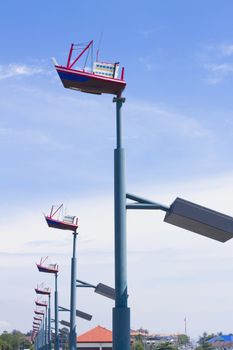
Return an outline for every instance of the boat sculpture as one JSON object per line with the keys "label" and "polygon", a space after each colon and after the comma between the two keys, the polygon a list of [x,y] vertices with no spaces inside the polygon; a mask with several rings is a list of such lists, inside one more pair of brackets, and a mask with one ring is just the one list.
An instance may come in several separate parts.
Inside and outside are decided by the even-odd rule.
{"label": "boat sculpture", "polygon": [[38,315],[44,315],[44,311],[42,310],[34,310],[34,313]]}
{"label": "boat sculpture", "polygon": [[36,300],[35,303],[37,306],[47,307],[47,305],[46,301],[42,301]]}
{"label": "boat sculpture", "polygon": [[37,294],[44,295],[50,295],[51,293],[51,291],[49,287],[44,287],[43,285],[39,285],[39,287],[38,285],[36,289],[35,287],[35,291]]}
{"label": "boat sculpture", "polygon": [[[46,216],[45,217],[47,223],[49,227],[65,230],[70,230],[74,232],[76,232],[76,231],[78,227],[78,218],[75,217],[77,216],[66,215],[62,216],[61,220],[59,217],[59,215],[60,214],[63,207],[63,204],[61,204],[56,210],[56,206],[53,205],[50,212],[50,215]],[[55,219],[55,214],[56,216],[57,214],[58,218]]]}
{"label": "boat sculpture", "polygon": [[[115,96],[120,97],[126,85],[124,78],[124,66],[121,71],[121,76],[122,77],[118,78],[119,62],[111,63],[106,62],[102,62],[98,60],[98,50],[95,63],[91,62],[91,70],[86,67],[87,60],[90,50],[93,57],[93,39],[87,45],[77,44],[79,45],[72,44],[70,49],[66,66],[62,66],[57,63],[55,58],[53,58],[53,62],[56,70],[61,80],[64,87],[67,88],[93,94],[97,94],[99,95],[103,93],[117,95]],[[83,68],[79,68],[75,69],[74,67],[84,54],[86,54],[86,59]],[[74,50],[78,50],[82,52],[80,52],[75,59],[72,58]]]}
{"label": "boat sculpture", "polygon": [[46,266],[45,261],[49,258],[47,257],[45,258],[41,258],[41,260],[39,264],[36,264],[38,269],[40,272],[51,273],[55,274],[58,273],[58,265],[56,264],[47,264]]}
{"label": "boat sculpture", "polygon": [[33,317],[34,320],[38,321],[42,321],[42,318],[38,317]]}

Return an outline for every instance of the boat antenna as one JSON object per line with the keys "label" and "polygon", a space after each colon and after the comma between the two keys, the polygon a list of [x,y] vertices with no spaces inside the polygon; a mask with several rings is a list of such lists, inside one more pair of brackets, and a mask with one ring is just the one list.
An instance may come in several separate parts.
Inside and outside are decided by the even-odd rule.
{"label": "boat antenna", "polygon": [[96,55],[96,60],[98,63],[99,56],[99,52],[102,41],[103,36],[103,32],[101,32],[98,44]]}
{"label": "boat antenna", "polygon": [[[84,64],[83,70],[84,72],[87,64],[87,63],[90,51],[91,48],[91,56],[93,51],[92,49],[93,45],[93,43],[88,49],[86,57]],[[91,68],[92,66],[92,56],[91,58]]]}

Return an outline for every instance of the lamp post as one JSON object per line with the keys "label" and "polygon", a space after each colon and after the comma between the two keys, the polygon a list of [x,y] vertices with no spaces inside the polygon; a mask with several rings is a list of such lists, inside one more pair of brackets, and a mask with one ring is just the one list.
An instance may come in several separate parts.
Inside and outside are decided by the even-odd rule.
{"label": "lamp post", "polygon": [[77,234],[75,230],[73,233],[73,254],[71,260],[71,275],[70,304],[70,350],[76,350],[77,335],[76,328],[76,268],[77,264],[76,259],[76,238]]}
{"label": "lamp post", "polygon": [[116,106],[116,147],[114,151],[114,206],[115,228],[115,306],[113,309],[113,350],[130,350],[130,309],[128,305],[127,278],[127,260],[126,237],[126,213],[125,176],[125,157],[122,139],[122,117],[121,112],[123,103],[125,102],[125,98],[121,97],[116,97],[112,99]]}
{"label": "lamp post", "polygon": [[55,350],[59,350],[59,337],[58,320],[59,320],[58,315],[58,283],[57,279],[58,277],[58,273],[55,273],[55,282],[54,299],[54,308],[55,326]]}
{"label": "lamp post", "polygon": [[46,345],[45,340],[44,325],[45,319],[45,315],[43,310],[35,310],[34,312],[37,316],[35,317],[42,316],[42,319],[40,329],[40,331],[38,326],[37,328],[38,332],[39,331],[38,335],[39,339],[39,345],[40,343],[39,347],[42,349],[45,348]]}
{"label": "lamp post", "polygon": [[[106,89],[108,83],[104,79],[102,88],[96,89],[96,78],[94,74],[90,81],[90,74],[84,79],[84,73],[70,69],[80,57],[80,54],[77,59],[70,65],[70,55],[66,69],[55,62],[55,67],[63,83],[64,87],[93,93],[111,93],[117,96],[113,100],[116,105],[116,147],[114,151],[114,211],[115,231],[114,235],[115,239],[115,306],[113,309],[113,350],[130,350],[130,310],[128,306],[127,277],[127,260],[126,237],[126,209],[158,209],[166,211],[164,221],[216,240],[223,242],[233,237],[233,218],[224,215],[186,201],[177,199],[170,207],[164,206],[151,201],[145,200],[136,196],[127,194],[127,198],[135,200],[134,204],[126,204],[125,179],[125,167],[124,152],[122,140],[122,123],[121,114],[122,106],[125,100],[121,95],[126,83],[122,87],[117,93]],[[122,74],[121,83],[123,83],[123,78],[124,74]],[[73,346],[70,350],[75,350]],[[74,286],[72,284],[72,291]]]}
{"label": "lamp post", "polygon": [[[71,326],[70,335],[70,350],[76,350],[76,340],[77,336],[76,331],[76,284],[75,286],[76,280],[76,242],[78,223],[78,217],[75,221],[75,216],[66,215],[61,219],[55,219],[55,215],[60,213],[63,207],[62,203],[56,210],[53,205],[49,215],[45,216],[46,221],[49,227],[59,229],[72,231],[73,237],[73,252],[71,260],[71,277],[70,300],[70,322]],[[58,316],[55,322],[55,331],[58,330]],[[58,303],[57,305],[56,312],[58,312]],[[57,348],[56,350],[58,350],[58,346]]]}
{"label": "lamp post", "polygon": [[[46,350],[50,350],[50,336],[49,334],[51,330],[50,319],[50,293],[49,295],[49,300],[48,304],[44,301],[38,301],[40,300],[35,301],[35,303],[37,306],[44,307],[45,309],[45,320],[44,324],[45,328],[45,348]],[[36,324],[38,325],[37,321]],[[34,323],[35,325],[35,322]]]}
{"label": "lamp post", "polygon": [[[58,318],[58,281],[57,281],[59,269],[57,264],[45,264],[45,262],[48,257],[47,256],[44,260],[42,257],[40,263],[36,264],[39,271],[40,272],[46,273],[53,274],[55,278],[54,301],[54,311],[55,317],[54,315],[55,321],[55,350],[59,350],[59,339]],[[51,294],[49,289],[49,293],[47,293],[48,297],[49,297],[48,318],[49,327],[48,328],[48,338],[49,350],[51,350],[51,315],[50,294]]]}

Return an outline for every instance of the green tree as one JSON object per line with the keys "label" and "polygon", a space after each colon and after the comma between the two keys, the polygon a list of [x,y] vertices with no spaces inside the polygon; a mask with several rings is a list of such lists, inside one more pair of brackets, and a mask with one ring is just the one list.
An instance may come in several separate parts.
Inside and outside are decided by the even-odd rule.
{"label": "green tree", "polygon": [[215,334],[207,334],[205,331],[202,336],[199,338],[198,342],[199,346],[195,349],[198,350],[210,350],[214,348],[212,346],[209,342],[208,344],[208,340],[209,340],[217,335]]}
{"label": "green tree", "polygon": [[143,344],[141,340],[136,340],[135,342],[134,340],[133,346],[133,350],[144,350],[144,348]]}
{"label": "green tree", "polygon": [[178,348],[172,344],[168,342],[165,342],[161,343],[154,348],[157,350],[178,350]]}
{"label": "green tree", "polygon": [[178,344],[180,345],[184,345],[189,343],[190,341],[188,336],[184,334],[179,334],[178,337]]}
{"label": "green tree", "polygon": [[199,337],[198,344],[201,346],[205,344],[206,344],[207,341],[212,338],[216,336],[216,335],[212,333],[213,334],[207,334],[205,331],[201,337]]}
{"label": "green tree", "polygon": [[1,339],[1,336],[0,338],[0,350],[12,350],[12,349],[9,344],[5,341]]}
{"label": "green tree", "polygon": [[26,337],[24,334],[17,330],[13,330],[12,333],[4,332],[0,335],[0,350],[16,350],[28,348],[31,348],[32,344],[31,343]]}

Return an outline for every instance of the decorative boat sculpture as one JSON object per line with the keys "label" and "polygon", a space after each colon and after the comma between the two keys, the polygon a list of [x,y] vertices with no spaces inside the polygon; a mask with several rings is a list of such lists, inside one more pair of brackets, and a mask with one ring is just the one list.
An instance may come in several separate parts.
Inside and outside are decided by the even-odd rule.
{"label": "decorative boat sculpture", "polygon": [[49,258],[47,257],[45,258],[41,258],[41,260],[39,264],[36,264],[38,269],[40,272],[51,273],[55,274],[58,273],[58,265],[56,264],[45,264],[45,261]]}
{"label": "decorative boat sculpture", "polygon": [[44,287],[42,283],[41,285],[38,285],[36,289],[35,287],[35,291],[37,294],[44,295],[50,295],[51,293],[51,289],[48,287]]}
{"label": "decorative boat sculpture", "polygon": [[[77,44],[79,45],[72,44],[70,49],[66,66],[62,66],[57,63],[54,58],[53,61],[55,68],[62,82],[64,87],[67,88],[93,94],[101,94],[103,93],[116,95],[116,96],[120,97],[126,85],[124,78],[124,68],[122,68],[121,75],[118,79],[119,62],[114,63],[100,62],[98,59],[98,50],[96,60],[93,64],[93,59],[91,61],[91,70],[85,67],[91,50],[91,56],[93,57],[93,39],[87,45]],[[83,68],[79,68],[75,69],[74,66],[77,62],[79,62],[84,53],[86,54],[86,59]],[[72,62],[72,57],[74,50],[80,51],[77,56]]]}
{"label": "decorative boat sculpture", "polygon": [[[61,204],[57,209],[57,207],[53,205],[50,212],[50,215],[46,216],[45,217],[47,223],[49,227],[65,230],[70,230],[74,232],[76,232],[76,231],[78,227],[78,218],[75,217],[77,216],[66,215],[62,216],[61,220],[60,217],[60,215],[62,211],[63,207],[63,204]],[[55,219],[55,215],[59,216]]]}
{"label": "decorative boat sculpture", "polygon": [[42,310],[34,310],[34,313],[38,315],[44,315],[44,311]]}
{"label": "decorative boat sculpture", "polygon": [[36,300],[35,303],[37,306],[47,307],[47,302],[46,301],[42,301]]}

